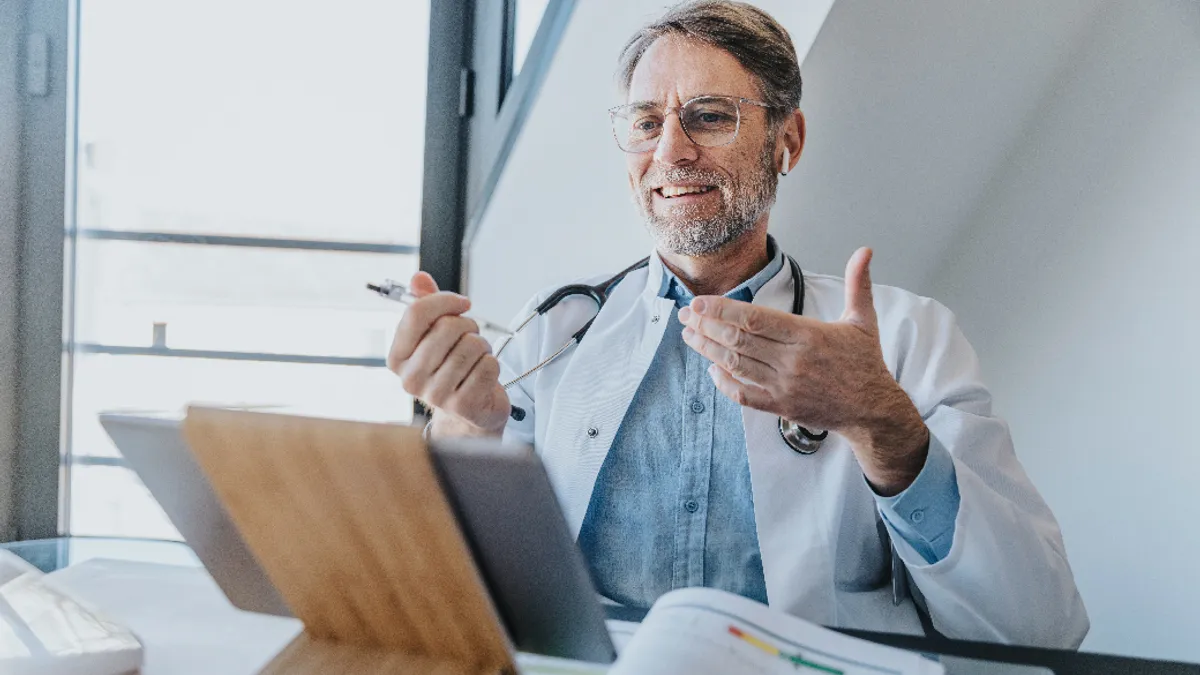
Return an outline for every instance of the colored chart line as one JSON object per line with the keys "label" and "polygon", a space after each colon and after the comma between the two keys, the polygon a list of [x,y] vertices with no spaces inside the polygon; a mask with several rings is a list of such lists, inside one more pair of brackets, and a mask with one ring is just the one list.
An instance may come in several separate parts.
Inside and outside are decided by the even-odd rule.
{"label": "colored chart line", "polygon": [[793,664],[798,668],[806,668],[834,675],[843,675],[844,671],[805,660],[798,655],[790,655],[784,653],[776,647],[744,632],[735,626],[729,625],[728,632],[732,635],[757,648],[769,654],[780,658]]}

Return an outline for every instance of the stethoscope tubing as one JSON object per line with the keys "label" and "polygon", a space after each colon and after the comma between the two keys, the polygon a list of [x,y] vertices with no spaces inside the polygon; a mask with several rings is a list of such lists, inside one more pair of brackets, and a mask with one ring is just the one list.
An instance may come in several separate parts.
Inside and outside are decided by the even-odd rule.
{"label": "stethoscope tubing", "polygon": [[[536,318],[544,315],[564,300],[574,296],[583,295],[593,300],[597,306],[597,317],[604,306],[613,288],[629,274],[649,265],[649,258],[644,258],[598,285],[574,284],[564,286],[556,290],[536,307],[533,312],[516,327],[494,353],[498,357],[517,335]],[[780,417],[778,426],[781,438],[791,449],[800,454],[807,455],[815,453],[828,436],[828,431],[813,432],[800,425]],[[541,370],[561,356],[573,346],[579,344],[595,321],[595,316],[569,338],[557,351],[502,386],[507,390]],[[803,314],[805,295],[804,276],[799,266],[791,256],[786,256],[792,272],[794,289],[792,313],[798,316]],[[523,421],[527,411],[513,404],[510,415],[515,421]]]}

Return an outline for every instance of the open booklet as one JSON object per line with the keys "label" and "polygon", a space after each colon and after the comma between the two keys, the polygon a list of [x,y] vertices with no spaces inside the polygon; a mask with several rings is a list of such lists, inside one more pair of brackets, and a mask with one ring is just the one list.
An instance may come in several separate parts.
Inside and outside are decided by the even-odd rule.
{"label": "open booklet", "polygon": [[517,660],[523,673],[563,673],[623,675],[654,673],[660,675],[722,675],[730,673],[765,675],[934,675],[944,673],[943,666],[915,653],[875,644],[826,629],[728,592],[704,588],[689,588],[668,592],[657,601],[612,666],[568,666],[566,662],[523,656]]}

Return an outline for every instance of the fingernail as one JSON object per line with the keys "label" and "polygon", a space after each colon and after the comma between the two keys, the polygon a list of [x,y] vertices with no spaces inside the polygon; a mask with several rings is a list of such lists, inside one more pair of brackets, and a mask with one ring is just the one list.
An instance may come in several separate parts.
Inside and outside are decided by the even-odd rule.
{"label": "fingernail", "polygon": [[691,317],[692,312],[688,307],[684,307],[679,310],[678,317],[681,323],[686,323]]}
{"label": "fingernail", "polygon": [[699,314],[703,314],[706,310],[706,301],[700,298],[694,298],[691,303],[692,310]]}
{"label": "fingernail", "polygon": [[682,336],[685,341],[691,339],[695,332],[691,327],[685,327],[682,332]]}
{"label": "fingernail", "polygon": [[707,373],[708,373],[710,377],[715,377],[715,374],[716,364],[710,364],[707,369]]}

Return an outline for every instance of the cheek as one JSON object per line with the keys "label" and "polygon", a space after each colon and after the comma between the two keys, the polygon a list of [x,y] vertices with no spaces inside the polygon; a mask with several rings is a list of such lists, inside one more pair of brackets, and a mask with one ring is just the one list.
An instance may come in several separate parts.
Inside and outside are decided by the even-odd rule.
{"label": "cheek", "polygon": [[636,190],[649,168],[651,162],[648,153],[626,154],[627,171],[630,189]]}

